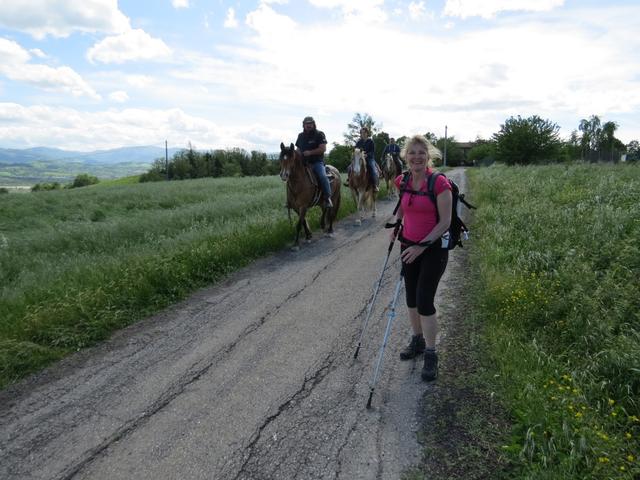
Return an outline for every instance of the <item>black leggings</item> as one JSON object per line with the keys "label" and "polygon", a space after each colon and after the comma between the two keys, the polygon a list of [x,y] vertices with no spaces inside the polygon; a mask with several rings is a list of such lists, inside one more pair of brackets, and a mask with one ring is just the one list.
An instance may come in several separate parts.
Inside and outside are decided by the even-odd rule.
{"label": "black leggings", "polygon": [[[402,263],[404,275],[406,291],[406,303],[409,308],[416,308],[420,315],[427,316],[435,314],[436,310],[434,304],[434,299],[440,279],[446,268],[448,260],[448,250],[440,247],[433,246],[427,249],[410,264]],[[406,247],[402,246],[402,252]]]}

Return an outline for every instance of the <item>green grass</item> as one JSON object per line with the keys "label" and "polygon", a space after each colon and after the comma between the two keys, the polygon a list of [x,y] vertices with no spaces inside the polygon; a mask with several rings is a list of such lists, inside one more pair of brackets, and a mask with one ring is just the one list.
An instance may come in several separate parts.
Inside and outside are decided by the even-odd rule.
{"label": "green grass", "polygon": [[[70,353],[105,339],[114,331],[183,298],[193,290],[216,281],[256,258],[284,247],[293,241],[293,231],[284,208],[285,189],[279,177],[254,177],[195,180],[128,185],[98,186],[0,197],[0,386],[4,386]],[[352,202],[344,188],[340,217],[353,210]],[[320,209],[313,209],[309,217],[313,229],[318,227]]]}
{"label": "green grass", "polygon": [[133,175],[129,176],[115,179],[102,180],[96,185],[100,187],[108,186],[123,185],[128,185],[135,184],[139,183],[140,175]]}
{"label": "green grass", "polygon": [[615,164],[533,167],[492,167],[470,171],[473,204],[478,205],[474,226],[475,244],[473,252],[475,305],[474,317],[485,325],[485,342],[492,381],[513,418],[512,441],[501,447],[511,458],[514,469],[510,478],[543,479],[639,479],[640,388],[640,168]]}

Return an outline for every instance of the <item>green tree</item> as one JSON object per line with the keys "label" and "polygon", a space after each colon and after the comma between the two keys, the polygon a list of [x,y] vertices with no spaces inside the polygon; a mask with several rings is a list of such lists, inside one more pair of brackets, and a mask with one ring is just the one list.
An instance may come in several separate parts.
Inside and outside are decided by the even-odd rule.
{"label": "green tree", "polygon": [[446,144],[446,166],[461,166],[464,161],[464,154],[462,150],[458,145],[454,136],[447,137],[446,142],[444,137],[436,140],[435,145],[443,155],[443,160],[434,159],[434,163],[441,166],[444,162],[445,142]]}
{"label": "green tree", "polygon": [[340,171],[342,172],[346,172],[348,166],[351,162],[351,158],[353,151],[353,147],[345,145],[341,145],[334,143],[332,148],[326,157],[326,163],[332,165]]}
{"label": "green tree", "polygon": [[561,143],[559,136],[559,127],[554,123],[535,115],[524,119],[520,116],[507,119],[501,127],[499,132],[493,135],[496,146],[496,159],[509,165],[520,164],[529,164],[546,162],[558,160]]}
{"label": "green tree", "polygon": [[640,161],[640,144],[637,140],[633,140],[626,146],[627,150],[627,161],[631,161],[633,162]]}
{"label": "green tree", "polygon": [[260,152],[256,151],[252,151],[250,157],[249,161],[248,166],[249,175],[256,176],[262,176],[267,174],[267,157],[265,153]]}
{"label": "green tree", "polygon": [[359,138],[359,133],[362,127],[368,127],[371,132],[372,137],[380,131],[381,125],[377,127],[376,123],[368,113],[361,114],[357,112],[347,127],[347,132],[343,134],[345,143],[347,145],[353,146]]}
{"label": "green tree", "polygon": [[495,160],[495,144],[492,142],[486,142],[486,141],[478,145],[477,145],[470,150],[468,154],[468,160],[474,165],[478,165],[487,166],[492,164]]}
{"label": "green tree", "polygon": [[382,153],[384,149],[389,143],[390,138],[389,134],[383,131],[381,131],[373,136],[372,139],[374,143],[375,147],[376,160],[380,163],[383,159],[382,158]]}

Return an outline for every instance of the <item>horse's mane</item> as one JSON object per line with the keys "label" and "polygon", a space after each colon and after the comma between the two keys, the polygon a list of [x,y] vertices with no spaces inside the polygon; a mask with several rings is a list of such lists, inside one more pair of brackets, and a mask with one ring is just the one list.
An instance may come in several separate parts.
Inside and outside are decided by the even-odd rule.
{"label": "horse's mane", "polygon": [[354,151],[353,157],[353,161],[354,165],[353,165],[355,172],[360,171],[361,168],[366,171],[367,167],[365,159],[364,153],[361,149],[357,148]]}

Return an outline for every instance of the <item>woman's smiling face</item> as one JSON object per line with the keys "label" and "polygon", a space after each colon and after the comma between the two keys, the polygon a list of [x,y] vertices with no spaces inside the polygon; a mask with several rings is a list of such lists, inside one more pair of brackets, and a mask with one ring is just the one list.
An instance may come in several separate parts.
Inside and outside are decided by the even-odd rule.
{"label": "woman's smiling face", "polygon": [[426,168],[428,159],[428,153],[424,146],[418,143],[413,143],[407,148],[406,155],[406,159],[409,166],[412,170],[423,170]]}

